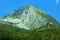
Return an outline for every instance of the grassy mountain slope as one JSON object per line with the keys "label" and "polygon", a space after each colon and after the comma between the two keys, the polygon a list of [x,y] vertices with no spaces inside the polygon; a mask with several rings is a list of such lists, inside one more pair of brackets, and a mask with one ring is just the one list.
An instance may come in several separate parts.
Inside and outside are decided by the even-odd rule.
{"label": "grassy mountain slope", "polygon": [[[5,24],[4,26],[4,24],[0,24],[0,40],[60,40],[60,28],[55,28],[55,26],[53,27],[52,25],[52,28],[47,29],[47,28],[43,30],[37,29],[33,30],[29,30],[17,28],[12,26],[12,23],[11,25],[9,24],[10,25]],[[49,25],[45,27],[51,26]]]}

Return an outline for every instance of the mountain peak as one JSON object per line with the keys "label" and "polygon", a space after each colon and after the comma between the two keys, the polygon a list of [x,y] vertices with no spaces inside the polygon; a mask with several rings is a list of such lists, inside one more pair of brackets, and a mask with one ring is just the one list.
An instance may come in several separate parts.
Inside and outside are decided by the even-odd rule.
{"label": "mountain peak", "polygon": [[31,7],[33,5],[28,4],[24,6],[28,7]]}
{"label": "mountain peak", "polygon": [[12,24],[18,27],[28,29],[33,28],[37,28],[42,27],[42,26],[47,24],[47,23],[57,26],[59,23],[53,18],[47,14],[44,13],[46,12],[44,12],[38,8],[34,6],[30,5],[27,5],[15,11],[11,14],[8,15],[2,20],[6,22],[11,22],[15,24]]}
{"label": "mountain peak", "polygon": [[[29,7],[30,9],[34,9],[35,10],[36,9],[36,6],[30,5],[30,4],[28,4],[24,6],[17,10],[25,10],[28,9],[29,10]],[[35,8],[35,9],[34,8]]]}

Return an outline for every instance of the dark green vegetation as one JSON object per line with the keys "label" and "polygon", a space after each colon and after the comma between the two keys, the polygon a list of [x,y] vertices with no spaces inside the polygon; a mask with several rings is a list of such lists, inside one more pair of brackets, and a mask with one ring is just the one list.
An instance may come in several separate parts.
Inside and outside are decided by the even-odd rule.
{"label": "dark green vegetation", "polygon": [[[40,28],[38,29],[32,30],[28,30],[17,28],[12,26],[12,23],[8,24],[10,25],[4,24],[0,24],[0,40],[60,40],[60,28],[53,27],[52,25],[49,25],[50,26],[53,28],[45,28],[44,30],[40,30]],[[44,25],[43,27],[47,25],[48,25],[49,24]],[[49,26],[47,26],[47,27],[48,27]]]}

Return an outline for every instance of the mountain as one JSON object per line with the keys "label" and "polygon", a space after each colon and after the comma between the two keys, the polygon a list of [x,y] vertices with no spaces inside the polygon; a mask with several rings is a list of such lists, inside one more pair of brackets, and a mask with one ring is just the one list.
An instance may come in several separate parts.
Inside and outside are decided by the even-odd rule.
{"label": "mountain", "polygon": [[[22,28],[30,30],[32,27],[32,29],[42,27],[42,26],[47,24],[48,23],[55,26],[59,26],[59,24],[56,20],[46,13],[40,9],[34,6],[30,5],[27,5],[17,10],[15,10],[11,13],[13,14],[9,14],[1,18],[0,20],[6,22],[4,23],[10,22],[14,24],[12,25],[20,28]],[[37,27],[36,28],[36,26],[37,26]]]}
{"label": "mountain", "polygon": [[19,10],[14,10],[12,13],[0,18],[0,40],[60,40],[60,23],[56,21],[56,19],[52,17],[48,14],[42,10],[35,6],[29,5],[27,5],[23,7],[18,9]]}

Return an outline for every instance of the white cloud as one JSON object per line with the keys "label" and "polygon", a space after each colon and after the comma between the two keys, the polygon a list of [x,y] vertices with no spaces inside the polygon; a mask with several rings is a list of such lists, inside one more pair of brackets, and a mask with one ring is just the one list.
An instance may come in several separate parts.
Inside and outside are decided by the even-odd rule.
{"label": "white cloud", "polygon": [[59,0],[56,0],[56,4],[60,3],[59,2]]}

